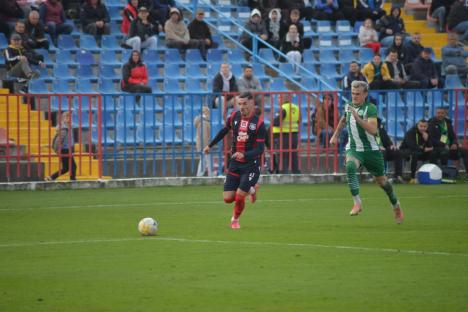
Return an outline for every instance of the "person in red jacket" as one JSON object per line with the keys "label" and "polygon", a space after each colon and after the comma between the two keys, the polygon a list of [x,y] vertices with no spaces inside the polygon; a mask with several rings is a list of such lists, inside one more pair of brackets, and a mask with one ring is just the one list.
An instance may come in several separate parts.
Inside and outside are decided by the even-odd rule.
{"label": "person in red jacket", "polygon": [[123,18],[121,26],[121,32],[127,35],[130,29],[130,26],[133,21],[138,18],[138,6],[139,0],[129,0],[128,3],[123,12]]}
{"label": "person in red jacket", "polygon": [[133,51],[129,60],[123,67],[122,73],[123,77],[121,84],[122,88],[122,91],[133,93],[152,93],[152,88],[148,84],[148,74],[146,65],[143,62],[139,51]]}

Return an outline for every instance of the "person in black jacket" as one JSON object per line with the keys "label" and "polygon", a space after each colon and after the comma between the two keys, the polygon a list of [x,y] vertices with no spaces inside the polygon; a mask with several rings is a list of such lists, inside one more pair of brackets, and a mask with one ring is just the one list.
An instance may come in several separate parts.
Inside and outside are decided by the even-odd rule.
{"label": "person in black jacket", "polygon": [[49,49],[49,43],[45,35],[45,31],[43,26],[40,22],[40,17],[38,11],[32,10],[29,14],[28,19],[25,24],[25,31],[29,38],[29,46],[33,49],[42,48]]}
{"label": "person in black jacket", "polygon": [[390,161],[394,161],[394,176],[393,183],[404,183],[402,176],[402,159],[400,151],[390,138],[380,118],[377,119],[378,123],[379,136],[381,143],[381,150],[383,155],[386,162]]}
{"label": "person in black jacket", "polygon": [[376,29],[379,33],[379,39],[381,43],[384,47],[392,44],[395,34],[400,33],[405,33],[405,25],[403,19],[400,17],[401,13],[401,9],[396,6],[391,8],[390,14],[382,17],[376,24]]}
{"label": "person in black jacket", "polygon": [[431,53],[431,49],[425,47],[422,52],[420,57],[415,60],[411,68],[410,80],[419,81],[420,83],[420,88],[423,89],[433,88],[437,87],[439,82],[438,77],[438,72],[435,64],[430,57]]}
{"label": "person in black jacket", "polygon": [[416,58],[418,58],[424,48],[421,44],[421,34],[417,32],[416,32],[412,34],[411,41],[405,42],[403,46],[403,50],[404,54],[403,64],[404,64],[408,73],[410,74],[412,65]]}
{"label": "person in black jacket", "polygon": [[268,38],[267,42],[276,48],[280,49],[282,41],[284,40],[284,32],[286,28],[285,24],[281,19],[281,11],[276,8],[271,10],[268,14],[268,19],[266,19],[265,23],[268,34]]}
{"label": "person in black jacket", "polygon": [[410,89],[415,88],[421,87],[419,81],[411,81],[407,75],[404,67],[402,63],[398,59],[398,50],[390,50],[386,59],[386,64],[393,83],[400,88]]}
{"label": "person in black jacket", "polygon": [[190,37],[192,39],[205,40],[205,48],[217,48],[219,43],[213,42],[211,32],[208,25],[204,20],[204,10],[199,8],[196,12],[196,18],[191,21],[187,27],[189,31]]}
{"label": "person in black jacket", "polygon": [[[224,111],[224,107],[231,108],[234,106],[234,96],[232,93],[238,92],[238,87],[235,76],[232,73],[230,65],[226,63],[222,63],[220,67],[220,72],[214,77],[213,82],[213,86],[212,91],[214,95],[213,103],[212,104],[214,108],[221,106]],[[222,93],[231,93],[224,95]]]}
{"label": "person in black jacket", "polygon": [[363,81],[367,82],[366,78],[361,72],[359,63],[356,61],[352,61],[349,66],[349,71],[347,75],[343,78],[343,84],[342,82],[343,90],[345,90],[350,91],[352,82],[356,80],[359,81]]}
{"label": "person in black jacket", "polygon": [[45,64],[37,59],[36,55],[32,51],[28,52],[22,45],[22,41],[20,35],[15,33],[11,36],[10,40],[11,44],[4,51],[5,58],[6,62],[6,68],[9,75],[13,77],[26,79],[30,79],[39,77],[39,72],[31,70],[30,64],[41,65],[39,66],[45,67]]}
{"label": "person in black jacket", "polygon": [[101,0],[87,0],[83,6],[82,5],[80,16],[84,32],[93,35],[98,40],[102,35],[106,35],[110,34],[110,18],[107,9],[105,5],[101,3]]}
{"label": "person in black jacket", "polygon": [[447,25],[450,31],[453,31],[460,34],[460,39],[464,44],[468,44],[468,3],[464,0],[457,0],[453,5],[447,18]]}
{"label": "person in black jacket", "polygon": [[429,120],[429,132],[431,140],[441,164],[443,166],[447,165],[449,159],[452,160],[456,160],[463,159],[465,170],[468,171],[468,149],[462,148],[458,143],[457,137],[452,126],[452,121],[447,116],[447,110],[443,107],[436,108],[436,115]]}
{"label": "person in black jacket", "polygon": [[454,2],[454,0],[432,0],[429,10],[428,15],[430,21],[438,24],[436,28],[438,32],[445,32],[447,16],[448,16],[451,7]]}
{"label": "person in black jacket", "polygon": [[403,63],[405,57],[404,48],[404,41],[405,37],[403,34],[399,33],[396,33],[393,39],[393,43],[389,46],[388,51],[392,50],[396,50],[398,54],[398,60]]}
{"label": "person in black jacket", "polygon": [[420,160],[424,161],[428,161],[432,163],[436,163],[437,157],[432,144],[432,140],[428,131],[428,124],[427,120],[422,119],[405,134],[404,139],[400,146],[400,151],[403,158],[406,159],[410,158],[411,176],[410,184],[416,183],[415,177],[417,166],[417,161]]}
{"label": "person in black jacket", "polygon": [[131,24],[130,28],[126,42],[127,45],[131,46],[133,50],[140,52],[142,48],[156,49],[158,40],[157,36],[159,32],[159,25],[154,25],[150,22],[149,17],[149,12],[147,8],[142,6],[138,11],[138,18],[134,20]]}
{"label": "person in black jacket", "polygon": [[302,61],[302,55],[304,48],[303,41],[298,32],[297,26],[295,24],[291,24],[283,42],[281,47],[281,51],[286,55],[287,59],[293,66],[295,73],[298,74],[300,69],[299,66]]}

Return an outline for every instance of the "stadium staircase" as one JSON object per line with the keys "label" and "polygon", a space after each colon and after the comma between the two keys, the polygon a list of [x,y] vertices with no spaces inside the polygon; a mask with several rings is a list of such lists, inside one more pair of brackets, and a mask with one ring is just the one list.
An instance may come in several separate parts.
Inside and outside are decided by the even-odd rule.
{"label": "stadium staircase", "polygon": [[[49,121],[45,119],[44,114],[38,111],[29,109],[27,105],[17,100],[22,98],[13,96],[7,99],[8,89],[0,89],[0,127],[8,131],[8,139],[15,144],[10,151],[10,157],[15,157],[19,156],[21,160],[21,168],[22,175],[25,175],[24,167],[26,167],[29,159],[30,163],[34,164],[39,162],[43,164],[39,175],[52,173],[58,170],[59,166],[59,158],[51,148],[51,143],[56,131]],[[98,172],[98,160],[91,158],[89,154],[85,152],[85,146],[79,146],[79,144],[75,144],[74,149],[81,152],[81,157],[75,157],[78,166],[77,175],[77,180],[95,180],[99,178]],[[59,180],[68,180],[69,176],[65,175],[57,179]],[[15,166],[10,166],[10,170],[16,171]],[[36,175],[35,169],[31,169],[31,174]],[[104,179],[110,179],[110,177],[101,177]],[[50,160],[48,155],[51,155]]]}

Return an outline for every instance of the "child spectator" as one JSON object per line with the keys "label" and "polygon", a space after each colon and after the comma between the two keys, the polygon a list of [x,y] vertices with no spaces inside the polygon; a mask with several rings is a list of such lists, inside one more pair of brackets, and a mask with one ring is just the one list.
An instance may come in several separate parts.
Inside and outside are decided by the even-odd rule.
{"label": "child spectator", "polygon": [[369,18],[364,21],[364,23],[360,28],[358,38],[359,36],[360,45],[363,47],[367,47],[372,49],[374,53],[374,54],[378,54],[380,50],[381,44],[379,43],[377,31],[374,29],[372,19]]}

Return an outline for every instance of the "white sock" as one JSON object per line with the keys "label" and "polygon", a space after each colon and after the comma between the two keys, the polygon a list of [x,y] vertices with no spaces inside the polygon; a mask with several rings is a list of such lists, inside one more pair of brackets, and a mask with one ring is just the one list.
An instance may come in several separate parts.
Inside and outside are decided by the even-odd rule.
{"label": "white sock", "polygon": [[254,187],[252,185],[249,191],[249,194],[253,195],[254,193],[255,195],[255,191],[256,192]]}
{"label": "white sock", "polygon": [[354,201],[354,204],[357,205],[361,205],[361,199],[359,195],[355,195],[357,196],[352,196]]}

